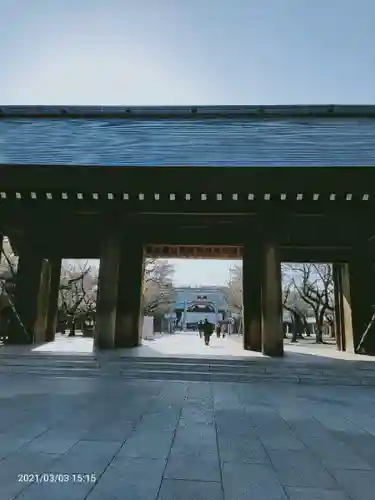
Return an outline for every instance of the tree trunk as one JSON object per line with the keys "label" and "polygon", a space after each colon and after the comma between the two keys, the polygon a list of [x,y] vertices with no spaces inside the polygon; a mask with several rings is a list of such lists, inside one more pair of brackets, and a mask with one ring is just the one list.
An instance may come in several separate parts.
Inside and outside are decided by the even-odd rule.
{"label": "tree trunk", "polygon": [[316,325],[316,343],[319,344],[323,344],[323,336],[322,325]]}
{"label": "tree trunk", "polygon": [[75,336],[76,335],[75,331],[76,329],[75,318],[73,318],[71,322],[70,331],[68,336],[71,337]]}
{"label": "tree trunk", "polygon": [[297,341],[298,331],[297,325],[294,321],[293,325],[293,329],[291,342],[294,343],[298,342]]}
{"label": "tree trunk", "polygon": [[291,323],[289,322],[285,323],[283,323],[283,337],[284,339],[288,338],[288,335],[291,331]]}
{"label": "tree trunk", "polygon": [[323,333],[325,314],[326,309],[324,306],[320,308],[318,306],[314,311],[315,320],[316,324],[315,325],[316,343],[318,344],[322,344],[324,343],[323,338]]}
{"label": "tree trunk", "polygon": [[315,316],[316,320],[316,343],[319,344],[323,344],[323,319],[321,311],[318,315],[318,312]]}
{"label": "tree trunk", "polygon": [[298,330],[299,330],[298,325],[298,318],[297,314],[293,311],[292,312],[293,317],[292,326],[292,337],[291,342],[293,343],[297,342]]}
{"label": "tree trunk", "polygon": [[306,337],[311,337],[312,328],[313,328],[311,324],[307,322],[306,317],[304,323],[304,324],[306,335]]}
{"label": "tree trunk", "polygon": [[302,332],[305,330],[305,319],[303,315],[298,311],[291,311],[293,315],[293,333],[291,342],[298,342],[297,338],[303,338]]}
{"label": "tree trunk", "polygon": [[300,337],[303,338],[304,338],[302,334],[303,333],[307,335],[305,336],[309,336],[310,334],[310,330],[309,325],[307,322],[305,315],[303,315],[301,316],[302,324],[302,331]]}

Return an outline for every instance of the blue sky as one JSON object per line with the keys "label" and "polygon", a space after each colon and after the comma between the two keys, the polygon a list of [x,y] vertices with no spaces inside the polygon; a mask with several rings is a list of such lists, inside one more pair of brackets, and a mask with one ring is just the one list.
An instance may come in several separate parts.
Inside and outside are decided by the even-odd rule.
{"label": "blue sky", "polygon": [[1,63],[0,102],[6,104],[207,104],[375,103],[375,2],[371,0],[64,0],[0,0],[0,59]]}
{"label": "blue sky", "polygon": [[[0,0],[0,68],[0,104],[116,104],[121,105],[212,104],[375,104],[375,0],[60,0]],[[189,260],[180,282],[189,277],[194,283],[227,280],[227,263],[203,263],[195,273],[189,267],[195,263]]]}

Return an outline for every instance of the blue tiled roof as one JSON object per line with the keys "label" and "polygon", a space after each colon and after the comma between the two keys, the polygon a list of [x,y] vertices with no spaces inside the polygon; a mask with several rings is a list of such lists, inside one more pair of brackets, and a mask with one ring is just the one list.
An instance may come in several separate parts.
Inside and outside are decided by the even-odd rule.
{"label": "blue tiled roof", "polygon": [[131,108],[127,108],[43,107],[3,107],[0,116],[0,164],[33,164],[135,166],[271,166],[375,166],[375,106],[310,107],[306,106],[272,107],[248,107],[198,106],[194,114],[190,108],[178,107]]}

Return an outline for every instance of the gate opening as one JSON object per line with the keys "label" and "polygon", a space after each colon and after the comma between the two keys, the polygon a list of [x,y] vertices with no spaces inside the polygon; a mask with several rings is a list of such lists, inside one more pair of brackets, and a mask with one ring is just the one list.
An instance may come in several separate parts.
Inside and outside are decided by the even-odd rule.
{"label": "gate opening", "polygon": [[[237,247],[190,245],[181,246],[173,245],[149,245],[146,249],[143,301],[143,312],[146,321],[143,330],[143,338],[146,342],[151,340],[155,349],[159,347],[167,354],[210,354],[241,354],[242,349],[243,319],[242,288],[241,283],[242,249]],[[204,328],[212,329],[208,350],[204,340]]]}

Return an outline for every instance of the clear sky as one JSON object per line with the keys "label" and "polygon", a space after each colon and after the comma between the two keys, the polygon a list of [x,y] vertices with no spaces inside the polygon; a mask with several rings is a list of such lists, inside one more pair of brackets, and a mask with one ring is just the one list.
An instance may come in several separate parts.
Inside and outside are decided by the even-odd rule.
{"label": "clear sky", "polygon": [[[173,265],[175,271],[173,279],[175,286],[181,286],[188,285],[192,286],[223,285],[227,284],[230,277],[230,269],[235,265],[242,265],[241,261],[235,260],[223,260],[217,261],[213,260],[189,259],[168,259],[168,262]],[[77,263],[75,265],[84,267],[87,264],[93,267],[99,268],[100,260],[82,260],[76,261],[68,259],[70,263]]]}
{"label": "clear sky", "polygon": [[0,60],[1,64],[0,99],[1,104],[260,104],[317,103],[375,103],[375,0],[77,0],[0,0]]}
{"label": "clear sky", "polygon": [[[0,0],[0,104],[115,104],[120,105],[209,104],[375,104],[375,0],[77,0]],[[209,284],[213,276],[221,276],[228,265],[222,262],[201,264],[193,272],[193,263],[186,261],[184,275],[193,283]]]}
{"label": "clear sky", "polygon": [[174,281],[177,286],[188,285],[194,286],[207,285],[225,285],[228,281],[230,277],[230,269],[235,264],[241,264],[241,261],[222,260],[218,261],[212,260],[188,259],[169,259],[168,262],[174,266],[175,270]]}

